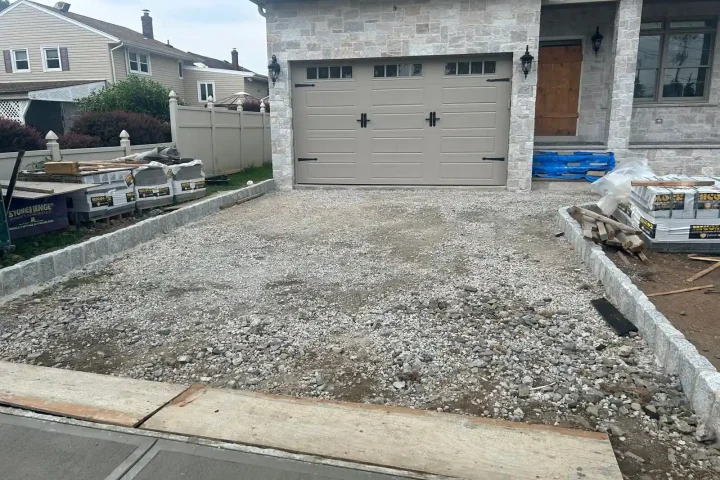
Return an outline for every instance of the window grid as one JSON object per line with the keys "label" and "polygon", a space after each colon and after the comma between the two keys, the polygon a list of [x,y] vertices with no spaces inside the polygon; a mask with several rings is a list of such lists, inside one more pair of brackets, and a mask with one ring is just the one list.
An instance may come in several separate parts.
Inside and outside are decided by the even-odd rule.
{"label": "window grid", "polygon": [[673,101],[707,101],[710,89],[710,76],[712,69],[712,61],[717,25],[715,19],[665,19],[642,23],[634,92],[634,102],[651,103]]}
{"label": "window grid", "polygon": [[488,74],[494,74],[496,71],[496,61],[459,61],[457,62],[447,62],[445,66],[445,76],[452,76],[477,75]]}
{"label": "window grid", "polygon": [[325,80],[348,79],[353,79],[353,66],[314,66],[306,68],[306,80]]}
{"label": "window grid", "polygon": [[394,78],[398,77],[403,78],[414,77],[418,77],[422,76],[423,65],[418,63],[411,64],[397,64],[375,65],[373,68],[373,74],[374,78]]}
{"label": "window grid", "polygon": [[145,74],[150,75],[149,67],[149,59],[147,55],[134,52],[129,52],[129,63],[130,71],[134,73]]}

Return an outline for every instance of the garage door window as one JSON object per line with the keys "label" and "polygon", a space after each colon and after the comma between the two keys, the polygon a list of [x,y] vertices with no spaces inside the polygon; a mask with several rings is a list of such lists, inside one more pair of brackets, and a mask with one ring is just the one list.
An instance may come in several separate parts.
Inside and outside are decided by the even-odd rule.
{"label": "garage door window", "polygon": [[374,65],[374,78],[412,77],[418,77],[422,76],[422,64],[391,64],[387,65]]}
{"label": "garage door window", "polygon": [[309,80],[344,79],[353,79],[353,66],[322,66],[320,67],[308,67],[306,70],[306,78]]}
{"label": "garage door window", "polygon": [[483,62],[477,61],[467,61],[465,62],[447,62],[445,68],[445,75],[451,76],[460,75],[471,75],[494,74],[496,70],[496,61],[487,61]]}

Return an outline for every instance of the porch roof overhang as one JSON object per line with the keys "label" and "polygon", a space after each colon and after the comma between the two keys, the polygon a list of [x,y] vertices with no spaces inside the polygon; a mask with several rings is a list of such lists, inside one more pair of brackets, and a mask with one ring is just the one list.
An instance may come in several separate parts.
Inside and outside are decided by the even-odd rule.
{"label": "porch roof overhang", "polygon": [[17,99],[38,100],[60,102],[74,102],[89,95],[105,86],[105,80],[83,80],[79,81],[32,82],[0,83],[0,98],[5,99]]}

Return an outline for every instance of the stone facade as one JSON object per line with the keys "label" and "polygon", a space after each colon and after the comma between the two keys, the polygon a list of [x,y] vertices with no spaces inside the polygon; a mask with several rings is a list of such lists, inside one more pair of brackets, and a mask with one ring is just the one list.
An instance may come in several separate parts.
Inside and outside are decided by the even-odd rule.
{"label": "stone facade", "polygon": [[296,1],[268,0],[266,8],[269,55],[277,55],[282,67],[282,75],[271,92],[271,119],[274,173],[278,188],[289,189],[293,187],[294,179],[291,83],[289,62],[304,60],[372,58],[394,56],[402,57],[497,53],[511,53],[513,57],[510,136],[507,186],[511,189],[531,189],[531,168],[534,138],[534,117],[537,80],[535,67],[526,79],[521,71],[519,59],[527,45],[536,56],[539,35],[541,0],[396,0],[392,2],[379,0],[318,0]]}
{"label": "stone facade", "polygon": [[669,146],[665,148],[646,148],[631,146],[628,152],[627,158],[648,159],[650,165],[657,174],[673,174],[704,175],[720,177],[720,147],[699,147],[673,148]]}
{"label": "stone facade", "polygon": [[[556,40],[581,39],[583,43],[583,60],[577,134],[578,139],[585,142],[596,142],[605,143],[607,138],[607,122],[609,102],[609,86],[612,70],[612,49],[616,6],[612,3],[574,5],[551,7],[543,7],[541,14],[540,41]],[[602,46],[597,55],[593,51],[591,38],[598,27],[604,37]]]}
{"label": "stone facade", "polygon": [[[644,105],[636,104],[633,110],[631,143],[655,143],[659,144],[680,143],[703,144],[712,143],[720,145],[720,77],[720,35],[716,35],[709,97],[707,103],[696,104],[678,103],[666,105]],[[720,13],[720,2],[701,2],[695,1],[678,4],[662,3],[647,3],[643,10],[643,19],[647,21],[663,18],[682,18],[690,14],[694,17],[717,17]]]}

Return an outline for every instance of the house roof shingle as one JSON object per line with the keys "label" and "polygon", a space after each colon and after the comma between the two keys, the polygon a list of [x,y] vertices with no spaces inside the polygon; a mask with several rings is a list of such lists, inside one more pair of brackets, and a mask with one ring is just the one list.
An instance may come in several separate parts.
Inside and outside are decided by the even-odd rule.
{"label": "house roof shingle", "polygon": [[147,48],[172,57],[186,59],[190,59],[190,56],[185,52],[175,48],[157,40],[145,38],[142,33],[133,30],[129,28],[113,24],[71,12],[67,12],[41,3],[28,0],[28,1],[40,7],[51,11],[56,14],[66,17],[117,38],[127,44],[130,44],[134,46]]}
{"label": "house roof shingle", "polygon": [[67,87],[99,82],[103,82],[106,80],[68,80],[65,81],[26,82],[0,83],[0,94],[4,94],[25,93],[33,91],[46,90],[57,88]]}

